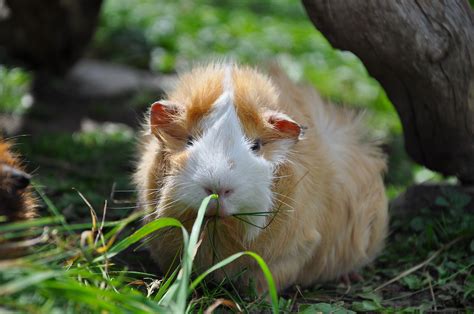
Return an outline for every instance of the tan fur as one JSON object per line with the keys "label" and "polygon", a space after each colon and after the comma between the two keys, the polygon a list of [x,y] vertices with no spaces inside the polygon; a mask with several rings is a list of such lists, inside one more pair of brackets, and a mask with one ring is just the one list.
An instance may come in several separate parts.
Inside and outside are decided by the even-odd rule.
{"label": "tan fur", "polygon": [[[288,161],[279,168],[272,189],[277,200],[273,209],[274,214],[268,225],[255,240],[249,243],[244,240],[245,224],[233,217],[217,220],[209,219],[206,224],[203,242],[196,256],[195,264],[199,272],[206,269],[218,260],[238,251],[249,250],[260,254],[269,265],[279,290],[294,284],[306,286],[318,281],[332,280],[368,264],[381,249],[387,232],[387,204],[382,178],[386,165],[380,150],[372,143],[364,141],[359,118],[349,111],[324,104],[315,90],[307,86],[297,86],[276,68],[270,69],[270,78],[253,69],[235,66],[233,73],[236,109],[246,134],[251,138],[271,134],[272,130],[261,114],[264,108],[283,112],[302,125],[307,127],[304,138],[296,143],[288,156]],[[180,204],[173,203],[173,191],[162,191],[163,179],[186,162],[186,156],[180,155],[178,147],[186,141],[169,148],[166,141],[159,141],[154,135],[143,135],[140,158],[134,178],[139,191],[139,199],[143,209],[149,213],[147,221],[166,216],[176,217],[191,227],[195,214],[193,210],[180,208]],[[218,64],[196,69],[182,77],[176,89],[169,94],[169,99],[182,105],[186,116],[181,119],[189,133],[195,132],[200,119],[208,113],[213,103],[222,91],[223,67]],[[169,268],[181,245],[180,230],[168,230],[161,233],[150,242],[150,252],[164,272]],[[265,289],[266,285],[257,265],[249,259],[241,258],[225,269],[229,276],[248,268],[242,280],[255,278],[260,289]],[[272,146],[271,139],[263,148],[263,155],[270,153]],[[215,277],[222,277],[223,273],[217,273]]]}

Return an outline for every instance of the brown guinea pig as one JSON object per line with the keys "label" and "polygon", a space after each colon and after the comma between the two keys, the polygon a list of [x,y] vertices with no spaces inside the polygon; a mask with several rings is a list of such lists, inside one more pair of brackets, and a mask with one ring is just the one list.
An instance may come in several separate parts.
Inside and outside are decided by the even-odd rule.
{"label": "brown guinea pig", "polygon": [[[134,179],[139,193],[139,204],[147,212],[146,221],[151,221],[160,217],[175,217],[190,227],[202,199],[213,192],[220,196],[208,209],[204,237],[195,258],[195,267],[200,271],[207,269],[219,260],[239,251],[249,250],[258,253],[268,263],[279,290],[295,284],[307,286],[316,282],[336,279],[354,271],[370,262],[382,248],[387,231],[387,203],[382,177],[386,164],[382,154],[375,144],[363,140],[364,134],[360,125],[360,118],[353,113],[324,103],[313,88],[295,85],[276,66],[266,75],[250,67],[217,63],[193,69],[181,76],[174,90],[168,93],[166,100],[156,102],[151,107]],[[164,272],[171,267],[181,247],[180,229],[161,231],[148,242],[151,255]],[[241,258],[227,267],[225,274],[231,277],[247,269],[239,278],[244,285],[250,279],[254,280],[261,291],[267,288],[259,267],[249,259]],[[224,272],[213,274],[220,279]]]}
{"label": "brown guinea pig", "polygon": [[30,175],[25,173],[17,155],[12,153],[10,144],[4,140],[0,139],[0,217],[2,215],[7,222],[13,222],[21,220],[29,219],[35,216],[35,203],[29,188],[30,180]]}
{"label": "brown guinea pig", "polygon": [[[36,214],[36,203],[29,186],[30,182],[30,175],[25,173],[17,155],[12,152],[10,143],[0,138],[0,216],[2,219],[0,223],[16,222],[33,218]],[[19,255],[23,250],[19,248],[14,244],[9,242],[7,246],[0,233],[0,259],[8,257],[13,257]]]}

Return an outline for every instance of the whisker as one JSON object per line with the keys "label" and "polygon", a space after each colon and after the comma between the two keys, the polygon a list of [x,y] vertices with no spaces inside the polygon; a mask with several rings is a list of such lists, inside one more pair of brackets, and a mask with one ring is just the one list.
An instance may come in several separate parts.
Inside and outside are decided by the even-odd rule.
{"label": "whisker", "polygon": [[235,218],[238,220],[239,220],[245,223],[258,228],[263,230],[264,229],[268,226],[266,226],[262,227],[255,224],[242,218],[237,216],[232,216]]}
{"label": "whisker", "polygon": [[231,215],[234,216],[267,216],[278,212],[274,211],[268,211],[266,212],[252,212],[238,213]]}
{"label": "whisker", "polygon": [[276,201],[280,202],[280,204],[286,205],[288,207],[293,210],[295,209],[294,206],[290,205],[283,201],[279,199],[276,199]]}
{"label": "whisker", "polygon": [[291,175],[283,175],[281,176],[274,176],[273,179],[281,179],[282,178],[291,177]]}
{"label": "whisker", "polygon": [[275,194],[279,196],[285,197],[287,199],[291,201],[297,202],[296,201],[295,199],[290,197],[287,195],[280,193],[276,192],[272,192]]}

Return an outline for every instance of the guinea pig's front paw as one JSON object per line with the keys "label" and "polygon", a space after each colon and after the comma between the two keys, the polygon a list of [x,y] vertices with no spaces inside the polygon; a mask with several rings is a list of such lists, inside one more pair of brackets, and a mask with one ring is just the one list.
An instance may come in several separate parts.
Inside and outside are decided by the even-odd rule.
{"label": "guinea pig's front paw", "polygon": [[352,272],[350,272],[341,276],[340,275],[339,281],[348,287],[351,286],[351,283],[355,283],[363,281],[364,279],[360,274],[354,271]]}

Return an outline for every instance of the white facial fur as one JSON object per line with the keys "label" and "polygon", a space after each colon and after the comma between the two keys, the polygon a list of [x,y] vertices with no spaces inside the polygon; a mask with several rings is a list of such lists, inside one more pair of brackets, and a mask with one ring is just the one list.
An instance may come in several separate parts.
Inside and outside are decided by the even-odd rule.
{"label": "white facial fur", "polygon": [[[200,138],[195,139],[193,145],[187,148],[189,155],[184,171],[173,178],[177,187],[176,196],[183,202],[197,209],[202,199],[208,195],[210,191],[219,194],[219,216],[228,216],[239,213],[264,212],[270,211],[273,203],[271,187],[273,177],[274,163],[253,152],[250,148],[252,139],[247,139],[244,134],[233,101],[233,92],[231,76],[231,68],[226,70],[223,93],[213,105],[211,113],[201,121],[204,132]],[[249,241],[255,238],[267,221],[267,216],[244,215],[239,217],[248,222],[246,237]]]}

